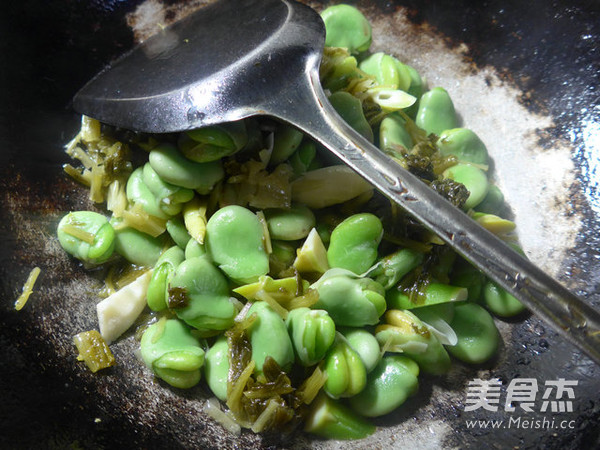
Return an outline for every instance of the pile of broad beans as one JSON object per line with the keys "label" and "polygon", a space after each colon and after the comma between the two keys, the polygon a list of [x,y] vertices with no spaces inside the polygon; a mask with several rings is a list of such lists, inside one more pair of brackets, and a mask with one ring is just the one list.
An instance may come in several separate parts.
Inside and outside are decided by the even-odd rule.
{"label": "pile of broad beans", "polygon": [[[478,365],[494,357],[500,338],[489,311],[505,318],[523,311],[521,304],[457,255],[348,168],[327,163],[326,151],[294,128],[267,118],[253,118],[172,135],[141,135],[106,127],[84,116],[81,132],[67,149],[84,167],[65,166],[67,172],[90,187],[90,199],[105,204],[112,217],[84,210],[67,214],[57,228],[62,248],[89,266],[108,266],[103,306],[98,308],[102,339],[95,335],[86,346],[84,335],[76,339],[83,358],[103,362],[99,354],[111,353],[107,345],[135,322],[143,307],[153,311],[140,329],[141,358],[157,377],[177,388],[191,388],[203,379],[215,396],[227,405],[224,411],[213,401],[207,411],[234,431],[243,426],[257,431],[292,428],[302,422],[307,431],[331,438],[362,438],[375,429],[365,418],[391,413],[417,391],[419,373],[438,375],[449,371],[452,359]],[[320,78],[333,106],[349,124],[391,157],[492,232],[512,241],[514,224],[500,217],[504,204],[502,193],[487,180],[487,148],[472,130],[460,128],[451,98],[441,86],[428,89],[415,69],[386,53],[368,53],[372,29],[362,14],[353,7],[338,4],[321,13],[328,31]]]}

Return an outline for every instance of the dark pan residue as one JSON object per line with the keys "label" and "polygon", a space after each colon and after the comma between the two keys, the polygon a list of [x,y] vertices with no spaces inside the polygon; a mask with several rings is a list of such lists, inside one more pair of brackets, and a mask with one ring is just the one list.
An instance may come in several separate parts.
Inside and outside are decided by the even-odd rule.
{"label": "dark pan residue", "polygon": [[[63,254],[52,237],[57,220],[65,210],[89,207],[84,192],[61,173],[60,165],[66,160],[61,148],[75,134],[79,120],[69,107],[71,96],[93,74],[133,44],[134,37],[124,17],[143,1],[27,0],[5,4],[0,19],[0,50],[7,63],[0,70],[0,146],[0,234],[3,244],[0,254],[0,399],[0,448],[297,448],[325,446],[323,441],[290,440],[277,436],[259,437],[247,434],[238,442],[207,420],[192,398],[206,396],[200,387],[184,394],[155,383],[131,354],[134,345],[131,339],[115,345],[114,352],[123,364],[94,376],[76,361],[71,339],[75,332],[95,327],[93,291],[102,274],[82,275],[82,268]],[[361,1],[354,2],[374,16],[390,15],[402,10],[416,26],[445,36],[449,52],[466,42],[468,50],[464,56],[475,71],[492,66],[504,82],[521,90],[520,101],[533,113],[551,116],[552,126],[539,132],[540,149],[559,141],[570,143],[578,183],[571,194],[570,212],[581,218],[581,228],[559,271],[560,279],[598,307],[600,299],[600,254],[599,145],[600,15],[596,2],[535,1]],[[506,345],[498,359],[483,367],[472,368],[460,365],[448,376],[423,380],[419,395],[399,413],[378,421],[386,437],[379,444],[370,440],[368,446],[470,448],[592,448],[600,446],[599,370],[532,316],[500,324]],[[465,383],[477,376],[500,377],[505,395],[507,383],[517,377],[536,377],[540,382],[560,376],[580,380],[573,412],[564,416],[575,421],[575,430],[466,430],[465,420],[474,417],[464,412]],[[18,314],[11,307],[30,269],[38,263],[44,269],[28,305]],[[162,0],[170,12],[186,1]],[[421,441],[393,431],[395,426],[419,436]],[[503,417],[502,412],[482,415],[487,420]]]}

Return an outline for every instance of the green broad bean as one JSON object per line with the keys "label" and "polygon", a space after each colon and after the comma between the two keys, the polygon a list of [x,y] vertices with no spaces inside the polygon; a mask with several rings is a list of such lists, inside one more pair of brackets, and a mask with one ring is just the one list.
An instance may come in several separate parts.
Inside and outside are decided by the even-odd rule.
{"label": "green broad bean", "polygon": [[365,389],[355,396],[349,399],[350,405],[354,410],[367,417],[378,417],[390,413],[403,404],[408,398],[417,392],[419,385],[418,380],[419,368],[416,362],[405,356],[399,355],[384,356],[368,377]]}
{"label": "green broad bean", "polygon": [[308,167],[307,172],[308,172],[323,168],[324,166],[324,164],[321,159],[317,156],[313,159]]}
{"label": "green broad bean", "polygon": [[429,266],[429,271],[433,279],[439,282],[445,283],[449,282],[449,275],[456,261],[457,253],[452,250],[445,245],[437,254],[437,261]]}
{"label": "green broad bean", "polygon": [[366,369],[367,373],[370,373],[378,364],[381,358],[381,351],[379,343],[373,334],[366,330],[361,328],[343,328],[339,330],[353,350],[358,354]]}
{"label": "green broad bean", "polygon": [[178,266],[173,275],[169,287],[168,305],[182,321],[204,333],[226,330],[233,326],[234,319],[238,312],[233,300],[229,295],[229,288],[228,281],[222,273],[204,257],[195,257],[184,261]]}
{"label": "green broad bean", "polygon": [[227,400],[229,366],[229,348],[227,340],[224,336],[220,336],[205,354],[204,369],[204,373],[205,379],[212,393],[219,399],[224,402]]}
{"label": "green broad bean", "polygon": [[76,211],[69,213],[62,218],[57,227],[57,235],[62,248],[71,255],[84,262],[92,264],[101,264],[111,257],[115,248],[115,231],[107,219],[104,215],[89,211]]}
{"label": "green broad bean", "polygon": [[326,311],[302,307],[290,311],[286,319],[286,324],[295,352],[297,361],[302,365],[306,367],[314,365],[321,361],[335,340],[335,325],[333,321]]}
{"label": "green broad bean", "polygon": [[486,278],[482,272],[469,264],[465,264],[460,267],[452,271],[451,280],[453,285],[467,288],[468,292],[467,300],[469,301],[476,302],[480,300]]}
{"label": "green broad bean", "polygon": [[270,273],[275,276],[276,276],[283,271],[289,268],[293,265],[296,255],[296,249],[292,243],[273,239],[271,242],[272,251],[269,257],[269,261]]}
{"label": "green broad bean", "polygon": [[[439,304],[437,305],[411,310],[417,318],[419,318],[427,327],[443,346],[448,346],[455,345],[457,342],[456,334],[449,324],[454,314],[454,304]],[[449,308],[441,308],[445,305],[449,305]]]}
{"label": "green broad bean", "polygon": [[330,243],[331,233],[334,229],[327,224],[323,223],[317,223],[315,228],[320,238],[323,243],[328,245]]}
{"label": "green broad bean", "polygon": [[180,135],[178,146],[184,156],[190,160],[199,163],[212,162],[233,154],[245,147],[248,142],[248,135],[245,122],[242,120],[238,121],[209,126],[188,131]]}
{"label": "green broad bean", "polygon": [[[148,162],[143,167],[142,179],[144,183],[157,199],[162,209],[170,215],[174,215],[181,211],[181,207],[180,204],[190,201],[194,196],[194,191],[192,190],[173,185],[164,181],[156,172]],[[171,214],[166,208],[173,208],[177,205],[179,205],[175,214]]]}
{"label": "green broad bean", "polygon": [[311,403],[309,412],[305,422],[304,431],[314,434],[327,439],[349,440],[365,438],[375,432],[376,427],[368,422],[362,417],[358,415],[338,401],[332,399],[322,393]]}
{"label": "green broad bean", "polygon": [[383,235],[383,227],[379,218],[370,213],[363,213],[359,214],[355,214],[347,218],[336,227],[331,234],[330,243],[327,253],[327,257],[330,267],[347,269],[357,274],[361,274],[367,271],[373,264],[377,257],[377,249]]}
{"label": "green broad bean", "polygon": [[342,337],[336,336],[334,343],[327,353],[324,360],[323,370],[327,375],[327,379],[323,387],[324,392],[331,397],[335,399],[343,397],[351,397],[357,394],[365,388],[367,375],[366,369],[360,357]]}
{"label": "green broad bean", "polygon": [[277,239],[286,241],[303,239],[308,236],[309,232],[315,225],[316,220],[312,211],[304,205],[297,204],[288,209],[279,208],[267,209],[263,211],[266,219],[269,232],[272,239]]}
{"label": "green broad bean", "polygon": [[361,101],[350,93],[343,91],[339,91],[329,95],[329,100],[331,104],[338,113],[350,126],[364,137],[370,142],[373,142],[374,138],[373,131],[364,114]]}
{"label": "green broad bean", "polygon": [[369,278],[361,278],[349,275],[343,272],[338,274],[333,269],[322,276],[312,287],[318,291],[319,299],[313,307],[326,310],[337,325],[342,326],[359,327],[376,324],[386,308],[385,291],[380,284]]}
{"label": "green broad bean", "polygon": [[486,362],[496,353],[500,339],[499,333],[490,314],[485,309],[478,305],[473,303],[463,303],[455,306],[453,319],[450,324],[457,336],[458,340],[457,344],[453,346],[447,346],[446,348],[450,354],[464,362],[472,364],[480,364]]}
{"label": "green broad bean", "polygon": [[411,83],[411,77],[408,69],[399,61],[395,58],[382,52],[378,52],[371,55],[360,62],[359,68],[368,74],[374,76],[379,84],[386,87],[407,91]]}
{"label": "green broad bean", "polygon": [[166,205],[164,209],[163,205],[150,190],[143,180],[143,168],[139,167],[131,174],[127,182],[126,191],[127,199],[134,204],[139,204],[145,212],[152,216],[162,219],[167,219],[172,215],[179,213],[181,209],[181,206]]}
{"label": "green broad bean", "polygon": [[463,184],[469,192],[469,195],[464,205],[464,209],[471,209],[477,206],[486,196],[490,185],[484,171],[477,167],[466,163],[459,163],[445,170],[442,174],[444,178],[448,178]]}
{"label": "green broad bean", "polygon": [[372,34],[371,25],[361,12],[353,6],[341,4],[328,7],[322,11],[321,16],[325,25],[326,31],[326,35],[325,46],[346,48],[350,53],[355,54],[369,50],[372,38]]}
{"label": "green broad bean", "polygon": [[153,370],[156,376],[162,379],[172,386],[179,388],[189,388],[197,384],[201,378],[201,368],[204,362],[204,353],[197,339],[193,336],[188,328],[178,320],[163,320],[149,326],[143,334],[140,345],[142,358],[147,366]]}
{"label": "green broad bean", "polygon": [[405,127],[405,122],[403,118],[396,114],[390,114],[383,119],[380,125],[379,136],[380,148],[385,151],[393,151],[397,157],[401,157],[399,146],[409,151],[413,146],[412,138]]}
{"label": "green broad bean", "polygon": [[422,79],[418,71],[411,66],[404,63],[404,65],[408,72],[411,80],[409,88],[407,92],[418,100],[412,105],[404,110],[407,115],[413,119],[415,119],[417,114],[420,102],[421,97],[425,91],[425,87]]}
{"label": "green broad bean", "polygon": [[290,125],[280,123],[275,131],[274,136],[273,148],[270,160],[270,165],[276,165],[281,163],[288,159],[299,147],[304,137],[304,134],[296,128]]}
{"label": "green broad bean", "polygon": [[502,210],[504,206],[504,196],[501,190],[495,185],[491,184],[489,187],[488,192],[482,202],[477,205],[475,209],[480,212],[491,214],[499,214]]}
{"label": "green broad bean", "polygon": [[458,118],[456,114],[452,100],[446,90],[440,87],[435,87],[421,96],[415,121],[418,126],[423,129],[429,134],[435,134],[439,135],[446,130],[458,127]]}
{"label": "green broad bean", "polygon": [[157,265],[154,270],[148,288],[146,298],[147,303],[150,309],[154,311],[159,311],[167,309],[168,287],[168,282],[173,273],[173,268],[168,264],[164,264],[162,265]]}
{"label": "green broad bean", "polygon": [[[115,251],[131,263],[142,266],[153,267],[168,244],[165,235],[154,237],[130,227],[116,227],[115,232]],[[115,226],[121,219],[112,218],[111,223]]]}
{"label": "green broad bean", "polygon": [[488,164],[488,152],[486,146],[478,136],[471,130],[464,128],[454,128],[443,131],[439,136],[437,143],[437,147],[444,156],[453,155],[460,161],[483,165]]}
{"label": "green broad bean", "polygon": [[413,309],[442,303],[462,301],[466,300],[468,296],[468,291],[465,287],[447,285],[447,284],[431,282],[424,289],[423,295],[419,295],[413,300],[400,289],[398,288],[389,289],[386,293],[386,300],[388,308],[393,309]]}
{"label": "green broad bean", "polygon": [[413,67],[407,64],[403,64],[407,70],[410,78],[410,84],[407,92],[412,95],[418,99],[422,96],[425,91],[425,86],[423,81],[420,75],[417,70]]}
{"label": "green broad bean", "polygon": [[291,165],[293,170],[296,177],[300,176],[307,172],[315,160],[316,156],[316,146],[314,142],[310,141],[304,141],[293,154],[288,160],[289,164]]}
{"label": "green broad bean", "polygon": [[209,193],[216,183],[222,179],[225,174],[220,161],[215,161],[203,163],[196,163],[184,157],[175,146],[168,144],[161,144],[151,150],[149,157],[150,165],[163,180],[171,184],[182,187],[195,190],[204,195]]}
{"label": "green broad bean", "polygon": [[185,226],[183,219],[179,216],[175,216],[166,221],[166,229],[168,233],[172,239],[180,248],[185,249],[189,242],[191,238]]}
{"label": "green broad bean", "polygon": [[196,257],[200,257],[206,255],[206,250],[204,245],[199,243],[194,239],[190,239],[187,244],[185,248],[185,259],[190,259]]}
{"label": "green broad bean", "polygon": [[256,314],[256,318],[248,329],[248,333],[252,349],[252,358],[256,364],[255,372],[261,373],[266,357],[269,356],[275,360],[284,371],[290,370],[294,361],[294,351],[292,343],[288,333],[286,325],[282,318],[265,301],[255,301],[248,311],[248,316],[252,314]]}
{"label": "green broad bean", "polygon": [[263,227],[258,217],[248,209],[235,205],[231,205],[220,209],[212,215],[207,223],[205,242],[207,252],[211,258],[230,279],[239,284],[247,284],[257,281],[259,277],[269,272],[269,258],[265,250],[263,242]]}
{"label": "green broad bean", "polygon": [[454,316],[454,311],[455,303],[440,303],[438,304],[420,308],[416,308],[411,311],[414,315],[418,317],[421,321],[428,324],[436,321],[437,320],[442,320],[449,324],[452,320]]}
{"label": "green broad bean", "polygon": [[375,336],[382,347],[388,351],[404,353],[416,362],[422,371],[434,375],[446,373],[450,368],[451,362],[448,354],[438,339],[417,316],[409,311],[389,309],[384,316],[385,323],[377,326]]}
{"label": "green broad bean", "polygon": [[423,253],[416,250],[405,248],[407,249],[401,249],[383,258],[369,270],[368,275],[383,286],[386,291],[397,285],[401,278],[402,278],[412,270],[422,263],[424,257]]}
{"label": "green broad bean", "polygon": [[485,306],[496,315],[505,318],[516,316],[525,310],[525,306],[511,294],[494,282],[489,280],[484,284],[483,291],[483,298]]}
{"label": "green broad bean", "polygon": [[174,246],[164,252],[159,258],[156,264],[149,283],[146,296],[148,306],[154,311],[160,311],[167,308],[168,288],[168,284],[176,268],[184,261],[185,257],[183,250],[179,246]]}
{"label": "green broad bean", "polygon": [[407,356],[411,357],[419,366],[423,372],[433,375],[441,375],[446,373],[450,370],[451,362],[449,355],[442,344],[437,339],[430,345],[428,347],[426,351],[421,353],[405,352]]}

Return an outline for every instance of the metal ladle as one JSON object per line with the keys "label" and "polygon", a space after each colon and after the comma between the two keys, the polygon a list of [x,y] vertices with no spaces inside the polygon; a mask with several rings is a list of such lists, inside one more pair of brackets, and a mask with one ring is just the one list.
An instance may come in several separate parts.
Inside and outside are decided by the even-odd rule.
{"label": "metal ladle", "polygon": [[75,110],[109,124],[142,132],[160,133],[182,131],[218,123],[233,121],[256,115],[268,115],[292,124],[322,144],[347,164],[514,296],[600,365],[600,314],[556,281],[480,226],[371,144],[343,121],[330,104],[320,84],[318,71],[324,45],[325,29],[320,16],[307,6],[289,0],[222,0],[204,7],[147,40],[91,80],[74,98]]}

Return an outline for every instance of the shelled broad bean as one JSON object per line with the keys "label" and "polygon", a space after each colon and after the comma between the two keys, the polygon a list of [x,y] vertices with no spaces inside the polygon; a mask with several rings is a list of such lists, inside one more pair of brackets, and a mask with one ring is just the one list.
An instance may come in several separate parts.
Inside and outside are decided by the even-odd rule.
{"label": "shelled broad bean", "polygon": [[[323,149],[294,128],[266,118],[256,118],[164,136],[137,135],[123,143],[116,131],[84,116],[80,135],[68,146],[68,153],[84,165],[79,171],[68,165],[66,171],[91,189],[93,200],[104,201],[110,217],[94,212],[69,212],[58,225],[58,239],[66,251],[88,265],[122,265],[124,260],[144,271],[153,271],[145,296],[153,317],[141,335],[141,357],[158,378],[177,388],[192,388],[202,377],[240,425],[260,431],[284,426],[299,414],[306,422],[305,430],[328,438],[357,439],[375,431],[364,418],[388,414],[406,402],[417,390],[419,372],[440,375],[450,370],[451,356],[466,363],[483,364],[495,355],[500,337],[489,312],[506,318],[522,312],[523,306],[401,211],[346,167],[329,165]],[[514,243],[513,223],[501,217],[504,201],[501,191],[488,180],[489,157],[485,145],[472,129],[461,128],[449,93],[441,87],[428,88],[416,70],[390,54],[368,52],[372,37],[370,25],[357,8],[339,4],[322,12],[328,34],[320,74],[335,109],[358,131],[388,155],[501,238]],[[129,154],[146,150],[149,161],[134,169]]]}

